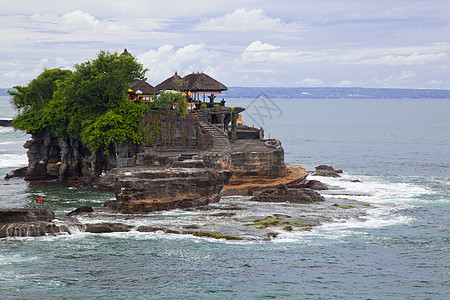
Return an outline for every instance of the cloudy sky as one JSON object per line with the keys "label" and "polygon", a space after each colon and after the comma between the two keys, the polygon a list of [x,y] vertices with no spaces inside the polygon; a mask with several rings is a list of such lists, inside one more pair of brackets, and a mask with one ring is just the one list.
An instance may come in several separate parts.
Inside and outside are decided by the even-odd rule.
{"label": "cloudy sky", "polygon": [[156,1],[126,0],[82,0],[72,1],[50,0],[0,0],[0,88],[26,84],[46,68],[62,67],[72,68],[74,64],[95,58],[100,50],[121,53],[125,47],[148,69],[147,80],[154,86],[177,71],[182,75],[202,70],[228,86],[281,86],[286,87],[305,86],[427,88],[450,89],[450,0],[228,0],[224,1],[198,0],[185,1],[173,0]]}

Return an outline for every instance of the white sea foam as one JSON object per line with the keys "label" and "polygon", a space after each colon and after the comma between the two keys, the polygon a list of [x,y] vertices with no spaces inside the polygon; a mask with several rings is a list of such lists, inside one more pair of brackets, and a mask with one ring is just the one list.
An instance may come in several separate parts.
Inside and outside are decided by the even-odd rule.
{"label": "white sea foam", "polygon": [[13,264],[31,261],[35,260],[38,258],[36,256],[28,257],[24,257],[18,254],[8,255],[1,255],[0,253],[0,266],[4,265]]}
{"label": "white sea foam", "polygon": [[28,163],[28,158],[26,154],[0,154],[0,168],[18,167],[22,166],[26,166]]}
{"label": "white sea foam", "polygon": [[0,134],[5,133],[14,132],[14,128],[12,127],[8,127],[0,126]]}
{"label": "white sea foam", "polygon": [[395,216],[384,214],[381,208],[381,212],[374,209],[375,214],[368,214],[365,221],[352,219],[339,222],[325,223],[320,226],[315,227],[310,231],[300,231],[286,232],[282,229],[277,232],[281,234],[272,242],[279,243],[289,243],[293,242],[298,243],[306,243],[309,245],[316,245],[327,244],[331,241],[341,242],[345,237],[359,235],[366,235],[368,229],[373,229],[410,223],[413,219],[406,216]]}
{"label": "white sea foam", "polygon": [[[338,186],[343,188],[342,193],[344,196],[341,195],[330,195],[330,197],[346,197],[361,201],[366,201],[370,203],[386,203],[401,204],[415,202],[419,196],[434,194],[435,192],[431,190],[411,183],[388,181],[385,179],[377,177],[361,176],[352,176],[348,174],[343,174],[341,178],[321,177],[310,177],[307,179],[317,179],[331,186]],[[355,179],[359,179],[362,182],[351,182]],[[339,191],[335,191],[337,194],[339,194]],[[324,195],[328,196],[326,191]]]}
{"label": "white sea foam", "polygon": [[[368,230],[408,224],[415,220],[411,217],[396,213],[397,211],[417,205],[422,201],[430,201],[421,199],[437,193],[429,188],[419,186],[410,182],[403,181],[393,178],[386,178],[366,176],[352,176],[348,174],[343,174],[342,178],[318,177],[310,177],[307,179],[317,179],[331,186],[338,187],[339,189],[324,191],[321,193],[328,199],[345,199],[342,201],[361,201],[372,205],[367,207],[362,206],[358,209],[363,209],[364,213],[361,217],[353,218],[334,219],[334,222],[326,222],[319,226],[313,227],[311,231],[300,231],[286,232],[280,229],[278,238],[273,241],[277,243],[290,243],[290,242],[314,244],[321,243],[332,240],[339,242],[342,238],[352,235],[362,235],[367,234]],[[355,179],[359,179],[363,182],[351,182]]]}

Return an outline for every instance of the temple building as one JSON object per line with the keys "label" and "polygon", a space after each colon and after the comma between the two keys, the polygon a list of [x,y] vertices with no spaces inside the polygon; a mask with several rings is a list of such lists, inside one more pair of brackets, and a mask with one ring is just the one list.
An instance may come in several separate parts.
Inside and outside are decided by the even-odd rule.
{"label": "temple building", "polygon": [[[184,94],[188,103],[188,110],[197,117],[202,128],[217,139],[221,136],[225,136],[227,140],[232,143],[241,138],[249,139],[262,139],[264,134],[262,130],[237,124],[242,120],[240,115],[245,109],[241,107],[235,107],[233,108],[225,106],[226,101],[223,99],[217,102],[215,100],[216,96],[228,89],[225,85],[203,72],[193,72],[183,77],[176,72],[171,76],[154,87],[147,82],[138,80],[130,84],[130,88],[128,91],[128,99],[136,103],[145,103],[152,102],[155,97],[163,91],[167,90],[180,92]],[[216,143],[216,148],[222,150],[228,144],[224,142]],[[132,56],[125,48],[121,55]]]}
{"label": "temple building", "polygon": [[175,72],[175,74],[157,85],[155,87],[158,91],[167,90],[174,90],[178,91],[185,92],[186,87],[184,86],[182,77],[179,76],[177,72]]}
{"label": "temple building", "polygon": [[133,102],[140,103],[147,103],[153,101],[153,98],[159,93],[157,89],[145,81],[138,80],[136,81],[131,83],[129,88],[127,92],[128,94],[128,99]]}

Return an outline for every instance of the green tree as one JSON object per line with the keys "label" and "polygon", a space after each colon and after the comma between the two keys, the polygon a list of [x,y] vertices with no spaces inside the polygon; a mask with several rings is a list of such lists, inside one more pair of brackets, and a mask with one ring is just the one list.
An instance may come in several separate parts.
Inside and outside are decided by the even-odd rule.
{"label": "green tree", "polygon": [[71,137],[83,132],[84,122],[91,124],[93,120],[99,117],[111,109],[118,108],[126,100],[128,87],[130,83],[136,80],[145,80],[144,76],[146,69],[131,56],[120,56],[116,53],[112,54],[102,51],[95,60],[75,65],[75,70],[73,76],[61,86],[61,95],[69,104],[74,113],[68,124],[67,131]]}
{"label": "green tree", "polygon": [[23,130],[29,133],[33,133],[42,131],[47,127],[43,118],[43,112],[47,105],[52,101],[54,94],[62,83],[72,76],[72,71],[68,70],[52,69],[45,69],[36,79],[32,80],[28,86],[15,86],[16,91],[7,91],[12,96],[11,101],[18,111],[18,116],[13,121],[15,128]]}
{"label": "green tree", "polygon": [[168,113],[173,110],[181,115],[187,115],[187,105],[186,98],[180,92],[168,91],[162,91],[158,97],[154,99],[154,101],[150,104],[152,109],[157,113]]}
{"label": "green tree", "polygon": [[124,142],[128,142],[136,144],[145,144],[144,136],[142,135],[139,127],[141,118],[150,110],[149,106],[145,104],[136,104],[129,101],[124,101],[119,106],[109,110],[95,119],[89,119],[84,122],[85,128],[82,137],[82,142],[92,150],[96,151],[99,150],[109,155],[109,151],[112,145],[120,145]]}
{"label": "green tree", "polygon": [[121,143],[127,140],[138,143],[142,142],[137,134],[141,117],[149,110],[148,106],[130,103],[127,99],[127,90],[130,83],[138,79],[145,80],[144,75],[147,70],[132,57],[128,56],[120,56],[116,53],[112,54],[108,52],[101,51],[96,59],[75,65],[74,72],[56,69],[46,70],[26,87],[15,87],[17,91],[9,92],[12,96],[12,102],[20,112],[13,122],[16,129],[20,129],[30,133],[39,133],[47,130],[57,137],[67,137],[80,138],[92,150],[99,150],[107,152],[112,143]]}

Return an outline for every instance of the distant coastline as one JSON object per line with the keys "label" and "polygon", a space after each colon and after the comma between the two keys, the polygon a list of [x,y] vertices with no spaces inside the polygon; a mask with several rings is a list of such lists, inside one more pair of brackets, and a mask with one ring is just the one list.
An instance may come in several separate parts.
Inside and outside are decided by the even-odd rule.
{"label": "distant coastline", "polygon": [[[222,92],[218,97],[229,98],[256,98],[262,93],[270,98],[307,98],[328,99],[332,98],[353,99],[450,99],[450,90],[428,89],[407,89],[385,88],[369,88],[347,87],[229,87],[227,91]],[[13,88],[0,88],[0,96],[8,96],[7,91]]]}
{"label": "distant coastline", "polygon": [[227,91],[222,92],[221,96],[228,98],[254,98],[263,93],[270,98],[309,98],[328,99],[332,98],[361,99],[450,99],[450,90],[424,89],[406,89],[384,88],[369,88],[347,87],[229,87]]}

